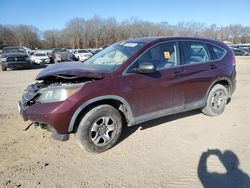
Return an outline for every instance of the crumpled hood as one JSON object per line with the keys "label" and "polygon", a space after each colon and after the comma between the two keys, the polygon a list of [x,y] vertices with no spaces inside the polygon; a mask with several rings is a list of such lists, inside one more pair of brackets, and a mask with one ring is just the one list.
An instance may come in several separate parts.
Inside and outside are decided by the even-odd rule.
{"label": "crumpled hood", "polygon": [[99,72],[95,69],[81,62],[61,62],[63,63],[58,63],[49,66],[43,70],[37,75],[36,80],[43,80],[48,79],[55,76],[73,78],[73,77],[80,78],[86,77],[87,78],[101,79],[105,76],[104,73]]}

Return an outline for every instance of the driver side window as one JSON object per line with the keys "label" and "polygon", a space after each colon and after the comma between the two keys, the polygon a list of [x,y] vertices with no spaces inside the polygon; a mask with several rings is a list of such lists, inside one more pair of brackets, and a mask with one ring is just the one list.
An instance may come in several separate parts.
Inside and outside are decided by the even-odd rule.
{"label": "driver side window", "polygon": [[147,51],[135,62],[135,66],[133,67],[138,67],[139,64],[144,63],[150,63],[154,64],[157,70],[164,69],[171,67],[177,66],[177,47],[176,42],[166,42],[166,43],[158,45],[152,48]]}

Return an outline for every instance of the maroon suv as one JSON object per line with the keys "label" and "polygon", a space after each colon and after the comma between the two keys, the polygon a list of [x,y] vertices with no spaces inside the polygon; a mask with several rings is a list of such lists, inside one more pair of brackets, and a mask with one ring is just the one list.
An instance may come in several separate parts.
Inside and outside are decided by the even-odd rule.
{"label": "maroon suv", "polygon": [[228,101],[235,89],[236,82],[235,59],[233,52],[222,42],[205,39],[173,37],[151,37],[149,38],[133,39],[116,43],[104,49],[84,62],[68,62],[52,65],[40,72],[36,78],[38,82],[29,86],[25,91],[19,104],[19,110],[25,120],[30,120],[36,125],[52,130],[54,138],[65,141],[70,133],[75,133],[80,146],[91,152],[102,152],[114,146],[121,134],[123,125],[130,126],[167,115],[200,108],[204,114],[211,116],[219,115],[223,112]]}

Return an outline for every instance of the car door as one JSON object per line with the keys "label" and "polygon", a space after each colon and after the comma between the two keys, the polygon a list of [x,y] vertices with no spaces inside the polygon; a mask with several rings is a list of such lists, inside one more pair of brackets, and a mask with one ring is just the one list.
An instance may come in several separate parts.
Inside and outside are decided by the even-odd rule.
{"label": "car door", "polygon": [[[182,110],[184,106],[183,77],[182,77],[183,69],[179,66],[178,43],[176,42],[166,42],[155,46],[148,50],[139,57],[131,66],[124,77],[124,81],[128,83],[128,90],[126,98],[128,99],[132,109],[133,113],[137,120],[137,122],[143,121],[145,118],[150,119],[161,116],[165,113],[166,115],[173,111],[178,110]],[[156,72],[150,73],[139,73],[134,71],[134,68],[138,67],[140,63],[144,63],[147,62],[154,64],[157,70]]]}
{"label": "car door", "polygon": [[185,104],[185,108],[195,108],[204,105],[205,97],[207,93],[209,87],[211,83],[216,77],[218,73],[216,63],[211,61],[210,60],[210,56],[208,48],[206,43],[198,41],[182,41],[180,47],[181,45],[182,57],[181,64],[183,68],[184,74],[184,79],[186,80],[186,84],[184,86]]}

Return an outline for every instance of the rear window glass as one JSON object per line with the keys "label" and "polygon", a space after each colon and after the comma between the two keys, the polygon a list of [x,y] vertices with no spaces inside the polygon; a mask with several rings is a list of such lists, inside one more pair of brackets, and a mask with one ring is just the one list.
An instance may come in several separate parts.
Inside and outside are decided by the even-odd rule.
{"label": "rear window glass", "polygon": [[209,44],[210,50],[211,60],[217,60],[223,57],[225,54],[226,53],[225,50],[222,49],[216,46],[210,45]]}

